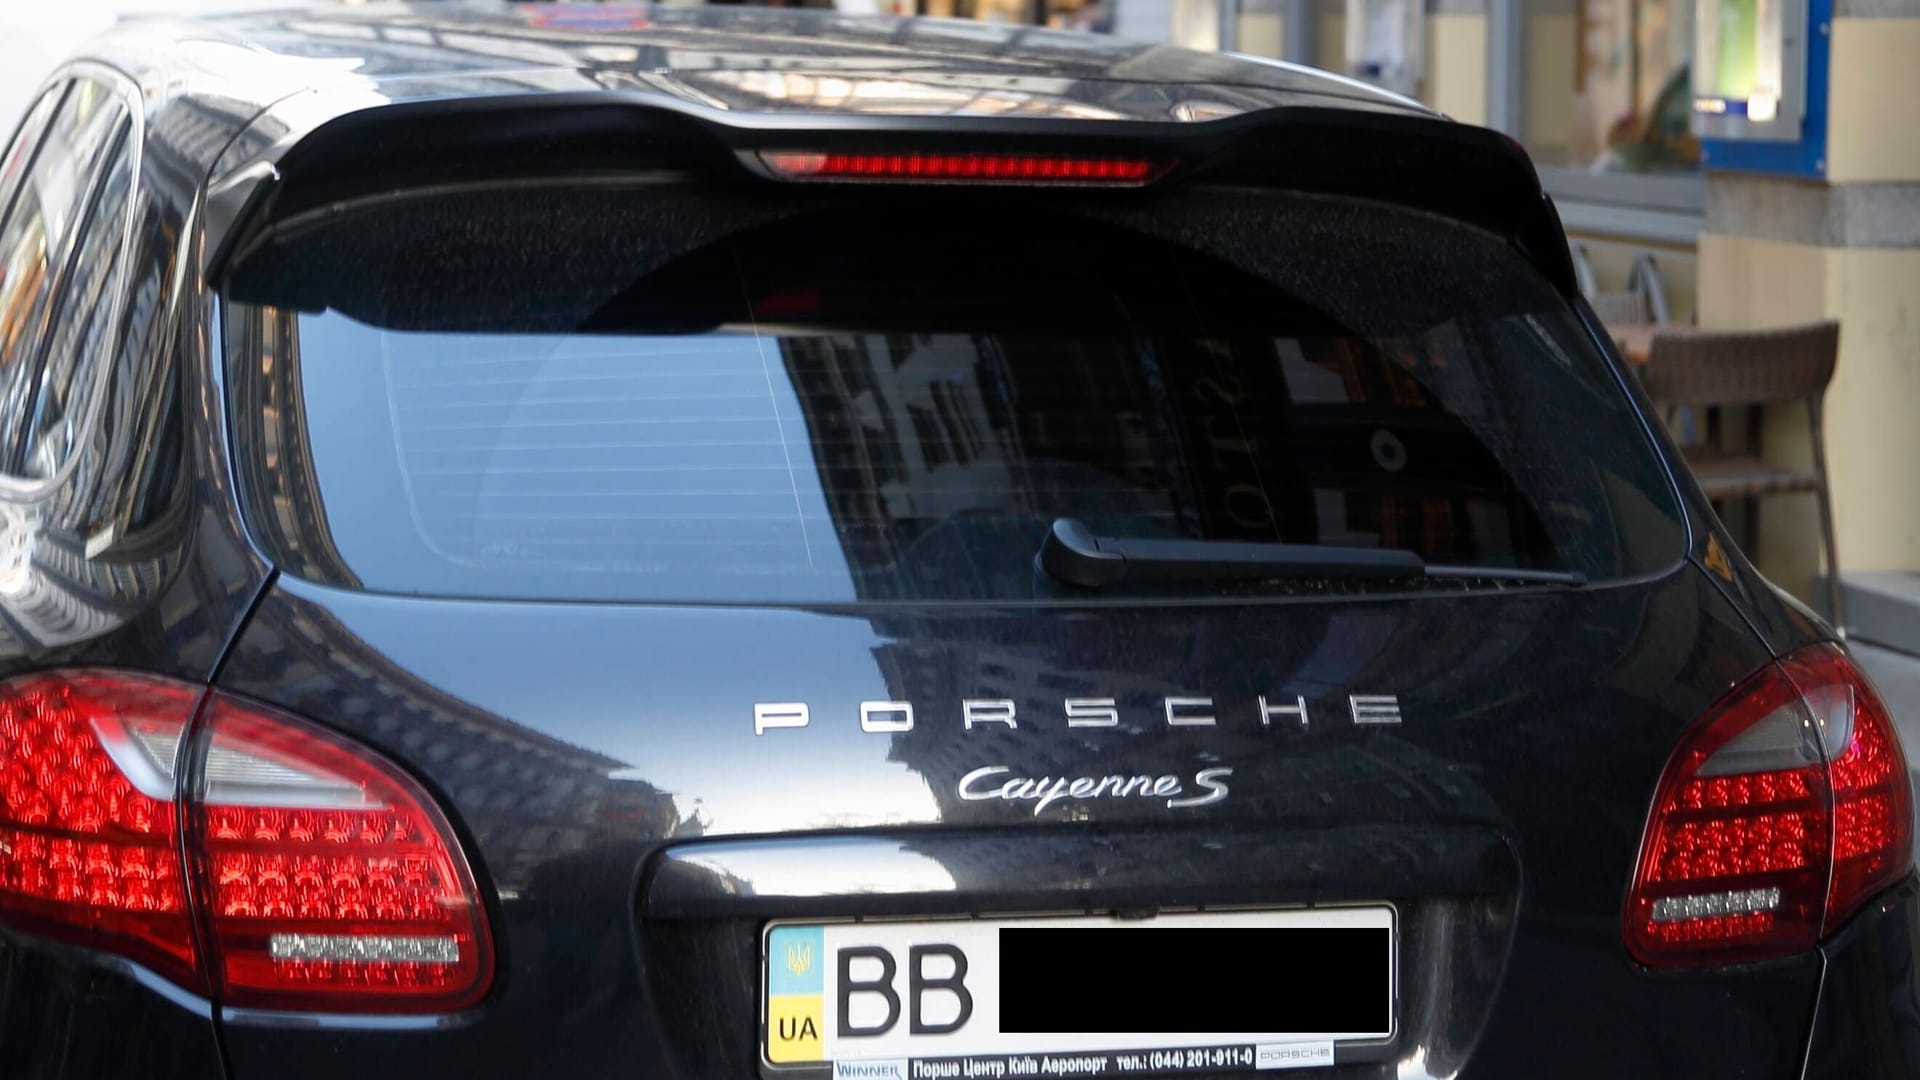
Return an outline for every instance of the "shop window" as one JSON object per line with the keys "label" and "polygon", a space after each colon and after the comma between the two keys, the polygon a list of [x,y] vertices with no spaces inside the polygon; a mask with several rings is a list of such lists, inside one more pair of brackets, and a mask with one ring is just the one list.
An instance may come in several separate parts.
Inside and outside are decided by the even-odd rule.
{"label": "shop window", "polygon": [[1593,174],[1683,176],[1700,170],[1700,145],[1688,129],[1692,95],[1689,69],[1694,25],[1693,0],[1529,0],[1519,5],[1526,80],[1519,113],[1521,139],[1540,166]]}
{"label": "shop window", "polygon": [[[1570,226],[1583,222],[1614,235],[1643,235],[1690,243],[1705,202],[1699,141],[1689,130],[1694,86],[1691,68],[1697,0],[1422,0],[1428,17],[1423,75],[1414,95],[1458,117],[1478,119],[1516,135],[1526,147]],[[1356,73],[1348,53],[1348,0],[1283,0],[1285,56],[1330,70]],[[1485,52],[1467,47],[1457,34],[1436,46],[1435,16],[1484,18],[1486,27]],[[1485,71],[1485,112],[1480,115],[1478,75]],[[1451,95],[1436,79],[1452,76]]]}
{"label": "shop window", "polygon": [[1053,28],[1101,32],[1112,32],[1114,0],[895,0],[890,10],[900,14],[966,18],[993,23],[1043,25]]}

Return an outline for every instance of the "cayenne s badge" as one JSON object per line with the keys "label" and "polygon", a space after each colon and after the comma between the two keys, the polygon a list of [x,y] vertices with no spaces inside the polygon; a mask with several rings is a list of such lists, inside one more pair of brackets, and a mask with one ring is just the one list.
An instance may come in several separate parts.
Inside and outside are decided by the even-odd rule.
{"label": "cayenne s badge", "polygon": [[975,769],[962,776],[957,785],[957,794],[965,801],[1001,800],[1011,802],[1032,802],[1035,817],[1051,804],[1062,799],[1082,800],[1142,798],[1163,799],[1169,809],[1195,808],[1223,801],[1230,792],[1225,781],[1233,773],[1232,767],[1214,767],[1197,771],[1191,789],[1175,775],[1128,775],[1036,777],[1013,776],[1010,766],[992,765]]}

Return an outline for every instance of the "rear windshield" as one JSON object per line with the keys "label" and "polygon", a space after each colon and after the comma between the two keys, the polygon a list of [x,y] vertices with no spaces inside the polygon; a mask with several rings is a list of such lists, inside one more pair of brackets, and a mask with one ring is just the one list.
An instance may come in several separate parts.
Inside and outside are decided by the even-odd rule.
{"label": "rear windshield", "polygon": [[[1620,386],[1558,295],[1502,241],[1454,222],[1365,202],[1266,192],[1190,190],[1164,195],[1026,197],[833,191],[781,199],[738,197],[664,183],[440,192],[336,209],[286,228],[243,258],[228,283],[229,366],[244,499],[255,531],[286,569],[315,580],[376,591],[474,597],[743,602],[1024,600],[1061,594],[1035,570],[1034,554],[1056,518],[1074,518],[1101,535],[1398,548],[1453,566],[1577,571],[1593,581],[1652,572],[1678,559],[1683,543],[1672,491]],[[1117,587],[1105,595],[1297,592],[1302,584],[1200,582]]]}

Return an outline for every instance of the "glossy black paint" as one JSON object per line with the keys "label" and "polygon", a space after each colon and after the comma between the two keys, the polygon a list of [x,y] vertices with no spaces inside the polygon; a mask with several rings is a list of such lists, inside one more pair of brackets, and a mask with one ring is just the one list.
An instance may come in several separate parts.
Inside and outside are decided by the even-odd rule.
{"label": "glossy black paint", "polygon": [[[0,606],[0,674],[61,665],[124,666],[207,680],[269,571],[245,542],[226,477],[224,419],[215,393],[210,292],[184,269],[203,172],[183,150],[204,123],[197,111],[178,101],[148,108],[129,251],[129,316],[123,344],[105,374],[107,412],[81,442],[65,481],[11,502],[7,508],[9,583]],[[83,67],[83,75],[112,79],[104,69]]]}
{"label": "glossy black paint", "polygon": [[[1772,971],[1655,978],[1637,974],[1619,946],[1619,905],[1654,780],[1675,734],[1767,655],[1729,603],[1690,566],[1650,582],[1577,592],[1236,606],[824,611],[425,601],[348,593],[283,578],[259,609],[222,674],[223,686],[320,718],[414,766],[473,832],[479,862],[500,891],[504,983],[463,1039],[535,1040],[557,1013],[577,1020],[577,1043],[647,1047],[688,1064],[717,1053],[730,1074],[751,1067],[753,999],[738,983],[759,919],[790,914],[934,913],[1391,899],[1438,923],[1432,948],[1476,959],[1436,968],[1464,981],[1433,998],[1451,1009],[1390,1051],[1400,1062],[1419,1043],[1426,1067],[1444,1073],[1437,1047],[1453,1046],[1459,1066],[1480,1025],[1512,1008],[1569,1033],[1563,1046],[1580,1061],[1659,1061],[1672,1024],[1712,1031],[1768,1070],[1805,1047],[1798,1038],[1745,1039],[1750,1030],[1803,1031],[1819,969],[1812,959]],[[1232,766],[1232,797],[1183,821],[1154,803],[1031,808],[958,799],[955,786],[969,769],[1002,761],[1026,775]],[[1090,733],[1065,729],[1052,695],[1098,692],[1120,699],[1122,727]],[[1347,693],[1399,693],[1406,720],[1397,730],[1354,727],[1338,708]],[[1030,726],[964,730],[959,698],[1013,696]],[[1220,707],[1215,728],[1174,730],[1163,722],[1162,696],[1212,692]],[[1586,996],[1557,993],[1566,961],[1577,961],[1630,1027],[1591,1025]],[[863,733],[856,706],[866,698],[919,704],[913,732]],[[800,699],[816,710],[812,727],[753,734],[752,702]],[[1317,716],[1305,730],[1260,726],[1253,701],[1304,693]],[[248,1027],[252,1041],[231,1046],[236,1068],[291,1056],[278,1031]],[[636,1035],[630,1020],[648,1009],[673,1008],[679,1022]],[[669,992],[718,969],[727,983],[710,998]],[[865,826],[858,852],[822,833]],[[328,1039],[385,1041],[372,1030]],[[1519,687],[1500,672],[1536,672]]]}
{"label": "glossy black paint", "polygon": [[[1409,982],[1400,1037],[1351,1058],[1342,1075],[1746,1075],[1901,1076],[1920,1070],[1913,950],[1920,909],[1911,884],[1870,908],[1818,952],[1773,964],[1667,975],[1638,970],[1620,947],[1620,905],[1653,782],[1677,735],[1718,696],[1767,658],[1828,633],[1760,580],[1683,477],[1691,558],[1655,578],[1578,591],[1228,605],[773,609],[416,601],[277,580],[240,525],[232,476],[262,450],[228,447],[217,306],[200,270],[312,119],[433,96],[645,91],[728,111],[770,107],[751,79],[786,81],[849,63],[921,86],[929,123],[947,123],[962,99],[1018,87],[1044,119],[1106,113],[1182,124],[1276,106],[1332,105],[1414,117],[1419,110],[1350,85],[1267,65],[1064,35],[719,9],[648,14],[649,26],[609,32],[548,21],[537,7],[451,6],[129,27],[98,51],[141,90],[145,120],[131,342],[113,376],[118,423],[88,446],[74,476],[9,524],[30,553],[0,601],[0,675],[71,663],[125,666],[206,681],[295,710],[388,752],[443,802],[474,859],[498,939],[499,975],[487,1001],[458,1016],[388,1020],[224,1011],[109,957],[11,932],[0,933],[0,1076],[750,1076],[759,921],[772,916],[1156,908],[1190,904],[1392,899],[1403,913]],[[1230,798],[1184,814],[1147,802],[1031,807],[958,798],[967,771],[1001,761],[1033,775],[1114,767],[1177,773],[1232,766]],[[1094,691],[1121,699],[1122,726],[1090,733],[1064,728],[1056,700]],[[971,695],[1016,697],[1031,724],[965,731],[956,703]],[[1350,693],[1400,693],[1406,719],[1391,730],[1345,723],[1339,704]],[[1155,703],[1170,694],[1213,695],[1222,705],[1213,728],[1170,729]],[[867,698],[922,704],[912,732],[863,733],[855,710]],[[811,728],[753,734],[751,704],[800,698],[816,709]],[[1305,694],[1315,713],[1306,730],[1258,723],[1254,697]],[[139,504],[161,511],[103,533],[114,508]],[[198,43],[193,88],[175,78],[183,41]],[[129,461],[169,453],[177,469],[131,468]],[[1678,455],[1648,427],[1676,476]],[[735,71],[731,87],[693,72]]]}
{"label": "glossy black paint", "polygon": [[1912,881],[1869,908],[1823,949],[1827,962],[1826,976],[1815,1017],[1806,1075],[1810,1078],[1846,1077],[1870,1080],[1911,1076],[1920,1053],[1920,971],[1916,971],[1916,948],[1920,946],[1920,884]]}
{"label": "glossy black paint", "polygon": [[[176,45],[179,41],[240,45],[285,67],[277,82],[239,56],[208,56],[213,73],[238,75],[231,88],[259,108],[271,105],[292,86],[326,93],[386,84],[375,92],[390,101],[426,99],[457,85],[463,98],[508,93],[660,91],[709,109],[746,114],[977,116],[1012,111],[1016,117],[1195,122],[1286,103],[1430,115],[1433,110],[1355,80],[1254,58],[1139,44],[1105,36],[958,21],[871,18],[821,10],[628,6],[611,19],[604,8],[457,0],[411,4],[389,3],[357,11],[320,4],[134,27],[119,39]],[[866,93],[808,83],[821,76],[862,81]]]}

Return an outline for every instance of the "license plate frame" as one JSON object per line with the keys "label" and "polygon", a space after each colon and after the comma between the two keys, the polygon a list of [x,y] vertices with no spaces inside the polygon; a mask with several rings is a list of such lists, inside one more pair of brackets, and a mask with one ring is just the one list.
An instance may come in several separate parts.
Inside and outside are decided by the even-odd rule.
{"label": "license plate frame", "polygon": [[[1004,1070],[1023,1057],[1072,1057],[1101,1064],[1073,1075],[1111,1077],[1269,1070],[1335,1064],[1339,1047],[1382,1049],[1399,1034],[1399,912],[1390,902],[1333,906],[1166,912],[1147,919],[1081,914],[910,918],[788,918],[765,922],[760,937],[758,1053],[763,1074],[773,1077],[847,1076],[873,1080],[942,1074],[947,1065],[958,1066],[955,1076],[1042,1075]],[[1333,928],[1385,930],[1385,1022],[1362,1030],[1229,1033],[1198,1032],[1055,1033],[1029,1034],[1001,1029],[998,943],[1003,929],[1088,930],[1104,933],[1137,929],[1319,930]],[[903,950],[902,942],[929,938],[954,943],[966,959],[969,990],[993,1000],[985,1017],[992,1029],[976,1028],[949,1042],[952,1033],[896,1035],[892,1027],[851,1057],[840,1056],[849,1041],[825,1029],[838,1021],[840,971],[827,958],[853,941],[870,942],[857,949]],[[796,1061],[795,1048],[807,1053],[805,1040],[776,1046],[776,1034],[792,1035],[811,1017],[819,1056]],[[908,976],[897,959],[892,972],[869,966],[870,978],[849,978],[856,989],[887,973],[897,997],[907,991]],[[951,960],[926,984],[937,994],[939,979],[959,971]],[[789,951],[811,945],[810,968]],[[905,1007],[897,1007],[893,1026],[906,1030]],[[817,989],[810,1002],[794,989]],[[805,968],[812,983],[794,974]]]}

